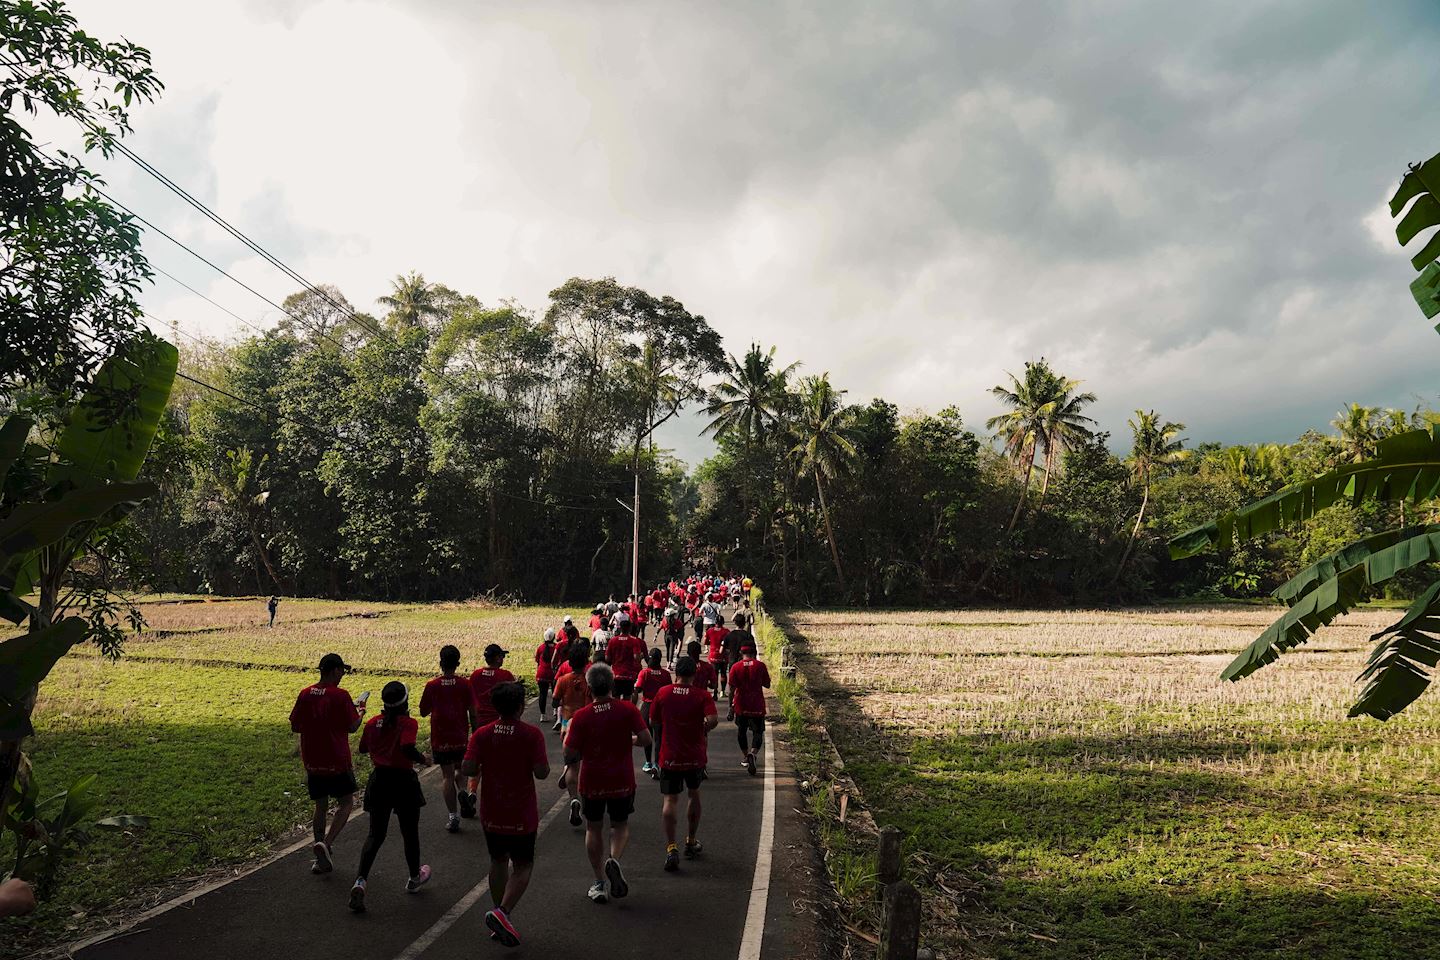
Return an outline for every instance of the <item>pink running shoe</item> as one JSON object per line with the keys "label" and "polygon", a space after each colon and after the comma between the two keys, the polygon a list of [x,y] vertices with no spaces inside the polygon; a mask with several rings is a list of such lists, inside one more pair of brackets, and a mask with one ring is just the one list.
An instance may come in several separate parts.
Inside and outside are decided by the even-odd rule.
{"label": "pink running shoe", "polygon": [[417,875],[409,879],[406,884],[406,892],[411,893],[415,893],[426,883],[431,879],[432,871],[430,865],[422,865]]}
{"label": "pink running shoe", "polygon": [[485,921],[494,938],[501,942],[504,946],[513,948],[520,944],[520,938],[504,912],[498,908],[488,911],[485,917]]}

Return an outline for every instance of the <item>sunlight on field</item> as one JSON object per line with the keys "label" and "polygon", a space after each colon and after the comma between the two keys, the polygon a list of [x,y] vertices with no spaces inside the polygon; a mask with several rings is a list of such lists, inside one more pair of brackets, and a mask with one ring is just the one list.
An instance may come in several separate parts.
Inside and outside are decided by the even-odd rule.
{"label": "sunlight on field", "polygon": [[[827,704],[833,737],[880,821],[903,826],[914,848],[975,878],[987,889],[984,902],[931,902],[961,956],[1172,956],[1219,949],[1313,956],[1403,956],[1401,946],[1440,917],[1440,806],[1440,697],[1425,697],[1389,724],[1346,718],[1371,634],[1399,616],[1394,610],[1361,610],[1249,679],[1235,684],[1218,681],[1219,671],[1276,613],[1267,608],[1171,609],[1120,611],[1039,611],[795,612],[786,624],[804,642],[812,691]],[[1390,939],[1352,953],[1331,939],[1371,936],[1384,926]],[[1196,910],[1234,917],[1230,928],[1194,927]]]}

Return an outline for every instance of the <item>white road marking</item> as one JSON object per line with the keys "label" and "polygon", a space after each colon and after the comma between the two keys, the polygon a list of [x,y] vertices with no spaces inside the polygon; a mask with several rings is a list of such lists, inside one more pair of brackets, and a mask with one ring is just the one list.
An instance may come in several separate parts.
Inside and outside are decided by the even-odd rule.
{"label": "white road marking", "polygon": [[[473,887],[427,930],[395,958],[395,960],[416,960],[488,892],[489,882],[488,877]],[[568,809],[570,799],[567,793],[562,795],[540,820],[537,831],[537,839],[563,810]]]}
{"label": "white road marking", "polygon": [[774,738],[772,732],[771,741],[764,747],[764,789],[761,826],[750,899],[739,954],[739,960],[760,960],[771,875],[775,817],[774,767],[772,760],[774,749]]}

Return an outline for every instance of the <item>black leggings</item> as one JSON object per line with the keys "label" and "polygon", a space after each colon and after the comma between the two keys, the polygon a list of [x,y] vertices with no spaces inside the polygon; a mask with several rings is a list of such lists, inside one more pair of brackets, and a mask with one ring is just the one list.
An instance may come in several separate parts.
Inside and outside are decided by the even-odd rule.
{"label": "black leggings", "polygon": [[667,630],[665,633],[665,641],[666,657],[667,661],[675,661],[677,653],[683,633],[673,633]]}
{"label": "black leggings", "polygon": [[539,693],[538,699],[539,711],[542,716],[546,713],[549,694],[552,684],[552,680],[537,680],[537,685]]}
{"label": "black leggings", "polygon": [[765,716],[738,716],[736,720],[738,741],[742,754],[748,754],[750,750],[747,735],[748,730],[754,732],[753,741],[754,749],[758,751],[762,744],[765,725]]}
{"label": "black leggings", "polygon": [[[420,869],[420,850],[418,828],[420,807],[404,807],[393,810],[399,825],[410,877],[418,876]],[[386,838],[391,811],[388,807],[370,811],[369,833],[362,850],[358,877],[366,880],[378,852]]]}

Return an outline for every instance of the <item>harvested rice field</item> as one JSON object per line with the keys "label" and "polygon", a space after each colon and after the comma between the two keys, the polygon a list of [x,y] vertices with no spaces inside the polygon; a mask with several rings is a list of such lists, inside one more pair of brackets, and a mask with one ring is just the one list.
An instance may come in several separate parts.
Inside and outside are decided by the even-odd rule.
{"label": "harvested rice field", "polygon": [[1117,611],[792,612],[777,619],[799,645],[801,669],[833,740],[877,822],[899,826],[926,888],[927,938],[948,957],[1421,957],[1440,952],[1440,697],[1426,696],[1390,723],[1346,719],[1371,634],[1397,619],[1399,610],[1362,609],[1245,681],[1223,684],[1217,674],[1278,612],[1260,607],[1170,608]]}

